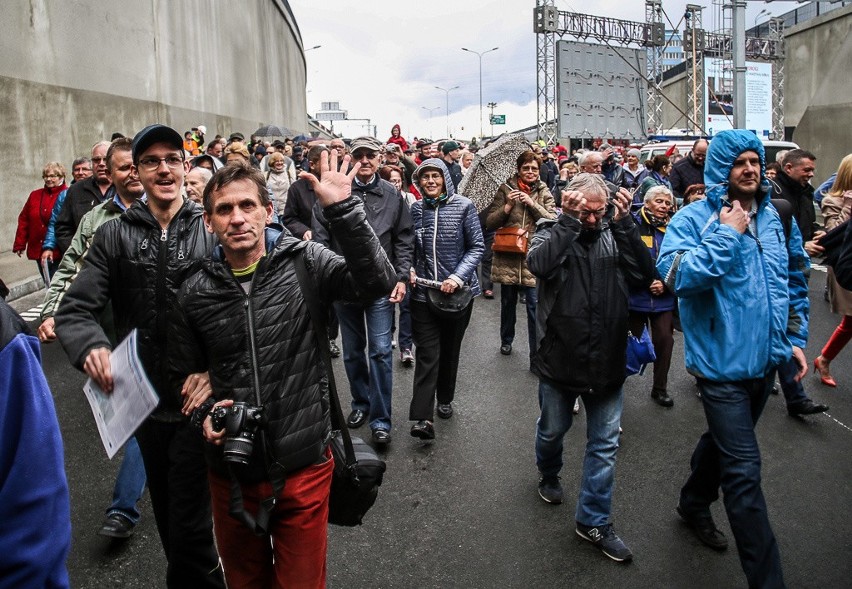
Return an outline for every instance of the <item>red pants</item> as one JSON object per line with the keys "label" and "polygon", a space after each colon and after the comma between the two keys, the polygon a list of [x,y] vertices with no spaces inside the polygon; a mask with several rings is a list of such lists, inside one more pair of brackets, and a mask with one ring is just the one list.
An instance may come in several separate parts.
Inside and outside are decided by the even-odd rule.
{"label": "red pants", "polygon": [[829,361],[833,360],[843,348],[852,338],[852,316],[844,315],[842,320],[821,352],[822,356]]}
{"label": "red pants", "polygon": [[[288,475],[284,488],[271,515],[268,536],[258,537],[243,524],[229,516],[230,480],[212,472],[209,477],[215,536],[228,587],[236,589],[257,588],[324,588],[326,583],[327,527],[329,493],[334,462],[329,453],[328,462],[308,467]],[[262,500],[272,495],[272,487],[269,481],[257,484],[241,486],[245,512],[255,515]]]}

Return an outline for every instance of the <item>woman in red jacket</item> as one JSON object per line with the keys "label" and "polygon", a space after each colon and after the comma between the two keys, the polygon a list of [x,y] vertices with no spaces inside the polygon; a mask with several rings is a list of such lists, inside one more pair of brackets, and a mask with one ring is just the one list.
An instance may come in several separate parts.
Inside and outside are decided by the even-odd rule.
{"label": "woman in red jacket", "polygon": [[[27,259],[35,260],[41,274],[40,258],[42,251],[42,246],[54,204],[60,192],[67,189],[65,182],[66,170],[59,162],[48,162],[43,169],[44,187],[31,192],[19,215],[17,230],[12,251],[21,256],[26,248]],[[49,270],[51,277],[55,269],[54,262],[49,262]]]}
{"label": "woman in red jacket", "polygon": [[409,149],[409,144],[401,134],[401,129],[399,124],[396,124],[392,127],[391,136],[386,143],[390,144],[394,144],[399,145],[403,153]]}

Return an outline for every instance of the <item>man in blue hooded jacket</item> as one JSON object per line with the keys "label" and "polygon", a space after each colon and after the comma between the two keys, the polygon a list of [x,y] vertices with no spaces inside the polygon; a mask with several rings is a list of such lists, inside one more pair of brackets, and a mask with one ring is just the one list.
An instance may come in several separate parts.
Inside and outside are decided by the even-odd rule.
{"label": "man in blue hooded jacket", "polygon": [[684,208],[669,223],[656,266],[670,290],[677,295],[685,338],[686,369],[698,379],[709,430],[701,437],[691,459],[691,474],[681,491],[678,513],[693,529],[700,540],[714,549],[725,550],[728,542],[713,522],[709,507],[717,498],[721,484],[725,506],[749,587],[784,587],[778,546],[769,522],[765,500],[760,485],[760,455],[754,428],[772,388],[776,367],[793,357],[799,367],[798,380],[807,372],[803,349],[807,340],[808,314],[807,282],[804,275],[807,259],[797,227],[787,241],[778,212],[770,205],[763,144],[751,131],[733,130],[718,134],[709,146],[705,168],[707,199]]}

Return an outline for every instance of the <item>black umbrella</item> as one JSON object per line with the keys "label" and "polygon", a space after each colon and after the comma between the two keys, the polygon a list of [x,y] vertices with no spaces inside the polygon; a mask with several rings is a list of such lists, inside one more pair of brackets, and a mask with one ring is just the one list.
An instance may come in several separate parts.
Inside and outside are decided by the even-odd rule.
{"label": "black umbrella", "polygon": [[286,137],[291,137],[296,134],[287,128],[273,125],[267,125],[259,128],[251,135],[262,138],[279,137],[283,138]]}

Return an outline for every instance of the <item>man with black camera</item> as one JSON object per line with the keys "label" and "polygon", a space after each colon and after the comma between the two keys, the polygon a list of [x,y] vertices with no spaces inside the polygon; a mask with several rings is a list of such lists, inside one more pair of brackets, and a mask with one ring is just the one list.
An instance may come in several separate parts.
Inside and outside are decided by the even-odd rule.
{"label": "man with black camera", "polygon": [[[352,180],[361,166],[357,162],[348,175],[338,171],[337,153],[321,152],[318,175],[301,173],[302,181],[308,181],[336,237],[342,257],[316,242],[306,241],[266,226],[274,210],[262,174],[244,165],[226,167],[216,173],[204,191],[204,217],[208,231],[215,234],[220,244],[202,269],[184,283],[179,294],[175,333],[179,353],[172,355],[173,374],[178,381],[201,366],[209,370],[215,404],[210,415],[210,403],[196,409],[192,421],[201,426],[208,444],[207,454],[215,533],[228,587],[325,587],[328,505],[333,462],[328,446],[330,432],[328,376],[318,345],[328,345],[324,333],[317,339],[296,269],[300,255],[324,307],[335,300],[364,301],[387,295],[396,285],[396,274],[367,219],[362,201],[351,196]],[[349,157],[344,158],[342,170],[348,169]]]}

